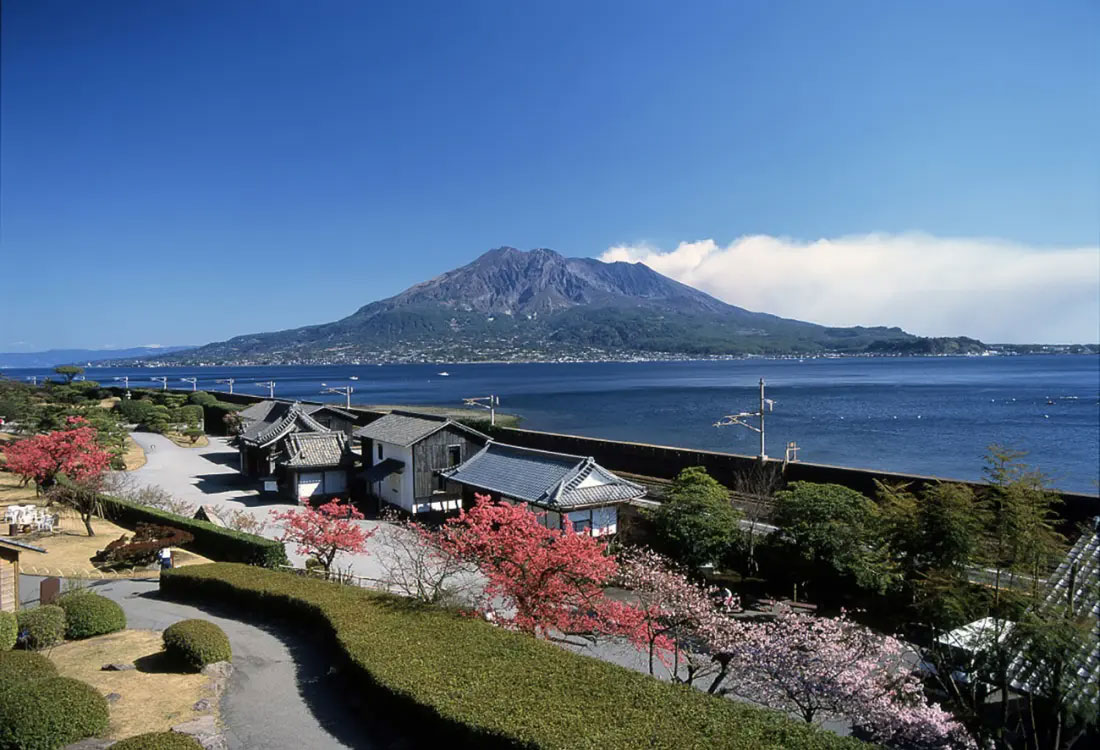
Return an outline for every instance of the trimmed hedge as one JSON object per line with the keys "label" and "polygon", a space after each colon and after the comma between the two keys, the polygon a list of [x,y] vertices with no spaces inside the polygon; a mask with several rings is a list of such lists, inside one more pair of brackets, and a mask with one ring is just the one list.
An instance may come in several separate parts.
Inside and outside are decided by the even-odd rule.
{"label": "trimmed hedge", "polygon": [[18,635],[17,619],[14,613],[4,611],[0,611],[0,652],[9,650],[13,648],[16,642]]}
{"label": "trimmed hedge", "polygon": [[0,694],[0,715],[5,719],[0,724],[0,748],[7,750],[54,750],[82,739],[106,734],[109,723],[109,710],[107,701],[94,687],[82,682],[68,677],[49,677]]}
{"label": "trimmed hedge", "polygon": [[65,638],[73,640],[82,639],[118,631],[126,628],[126,619],[122,608],[115,602],[103,596],[90,592],[74,592],[61,596],[56,602],[64,610],[66,621]]}
{"label": "trimmed hedge", "polygon": [[330,582],[234,564],[220,563],[163,571],[160,589],[170,597],[219,602],[256,614],[286,617],[333,642],[345,663],[349,688],[370,691],[373,704],[436,743],[477,748],[555,748],[619,750],[638,748],[689,748],[851,750],[867,746],[854,739],[839,737],[776,712],[708,695],[694,688],[666,682],[471,618],[397,597]]}
{"label": "trimmed hedge", "polygon": [[64,610],[56,605],[43,605],[32,609],[20,610],[17,615],[18,626],[24,647],[31,650],[41,650],[61,643],[64,638],[66,627]]}
{"label": "trimmed hedge", "polygon": [[14,685],[28,681],[57,676],[57,669],[53,662],[47,657],[35,652],[19,650],[0,652],[0,693]]}
{"label": "trimmed hedge", "polygon": [[230,660],[232,656],[230,642],[222,629],[210,621],[198,619],[188,619],[173,624],[164,631],[163,638],[165,649],[171,657],[198,671],[209,664]]}
{"label": "trimmed hedge", "polygon": [[111,745],[111,750],[202,750],[202,745],[191,736],[175,732],[168,731],[146,733],[128,738]]}
{"label": "trimmed hedge", "polygon": [[139,523],[171,526],[189,532],[195,539],[186,547],[208,558],[221,561],[238,562],[273,568],[289,563],[283,543],[256,535],[225,528],[205,521],[186,517],[110,496],[101,496],[104,515],[122,526],[133,528]]}

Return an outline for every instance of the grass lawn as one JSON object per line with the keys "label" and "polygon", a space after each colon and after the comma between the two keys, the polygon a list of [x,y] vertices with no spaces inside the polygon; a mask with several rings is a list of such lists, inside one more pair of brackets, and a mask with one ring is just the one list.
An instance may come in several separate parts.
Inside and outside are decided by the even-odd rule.
{"label": "grass lawn", "polygon": [[[49,654],[61,675],[78,679],[91,685],[105,695],[116,693],[122,697],[110,705],[110,738],[117,739],[141,733],[168,730],[173,726],[216,711],[216,707],[204,712],[195,712],[192,707],[198,700],[211,694],[208,677],[202,674],[181,672],[165,658],[160,632],[141,630],[125,630],[120,632],[78,641],[71,641],[52,649]],[[122,671],[102,671],[100,667],[110,663],[134,663],[137,669]]]}

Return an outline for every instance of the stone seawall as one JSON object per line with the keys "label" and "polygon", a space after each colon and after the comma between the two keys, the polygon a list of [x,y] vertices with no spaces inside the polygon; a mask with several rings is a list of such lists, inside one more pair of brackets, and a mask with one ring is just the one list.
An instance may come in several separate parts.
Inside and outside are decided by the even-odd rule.
{"label": "stone seawall", "polygon": [[[710,475],[728,487],[736,488],[738,478],[757,466],[757,457],[688,448],[611,440],[506,427],[488,428],[492,437],[500,442],[543,450],[593,457],[610,470],[662,479],[673,479],[684,467],[703,466]],[[786,482],[801,481],[839,484],[874,497],[876,480],[888,484],[909,484],[915,490],[929,483],[948,481],[966,484],[980,490],[989,485],[979,482],[868,469],[836,466],[798,461],[784,465],[781,460],[769,459],[767,463],[783,473]],[[1063,502],[1061,515],[1069,527],[1100,515],[1100,498],[1096,495],[1060,492]],[[213,392],[222,400],[246,404],[265,400],[262,396]],[[354,406],[350,410],[362,415],[362,424],[367,424],[385,413]]]}

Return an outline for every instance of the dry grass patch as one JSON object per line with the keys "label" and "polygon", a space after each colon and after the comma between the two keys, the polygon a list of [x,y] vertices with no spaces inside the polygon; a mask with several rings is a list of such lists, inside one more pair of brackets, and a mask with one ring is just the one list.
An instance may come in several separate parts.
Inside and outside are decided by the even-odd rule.
{"label": "dry grass patch", "polygon": [[124,442],[124,452],[122,457],[124,463],[125,471],[133,471],[140,468],[146,464],[147,460],[144,449],[129,435],[127,435]]}
{"label": "dry grass patch", "polygon": [[[116,693],[122,696],[110,706],[110,738],[122,738],[146,732],[165,731],[176,725],[215,711],[195,712],[192,706],[200,699],[211,695],[208,677],[201,674],[180,672],[176,666],[168,662],[163,651],[160,631],[126,630],[94,638],[66,643],[51,650],[49,654],[61,675],[87,682],[105,695]],[[137,669],[116,672],[102,671],[101,667],[109,663],[134,663]]]}
{"label": "dry grass patch", "polygon": [[176,445],[183,448],[195,448],[209,446],[209,441],[206,435],[201,435],[193,444],[189,437],[180,433],[172,432],[166,432],[162,434]]}
{"label": "dry grass patch", "polygon": [[[17,504],[21,505],[35,502],[36,498],[35,486],[32,482],[22,487],[20,477],[7,471],[0,471],[0,509],[8,505]],[[5,534],[7,529],[2,529]]]}

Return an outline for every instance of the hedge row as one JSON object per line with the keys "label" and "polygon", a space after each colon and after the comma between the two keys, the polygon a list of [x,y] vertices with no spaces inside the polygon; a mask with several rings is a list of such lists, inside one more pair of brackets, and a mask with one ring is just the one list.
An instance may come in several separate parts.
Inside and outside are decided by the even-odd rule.
{"label": "hedge row", "polygon": [[141,734],[120,741],[110,746],[113,750],[203,750],[203,746],[194,738],[185,734],[168,731]]}
{"label": "hedge row", "polygon": [[101,496],[104,515],[122,526],[133,528],[139,523],[166,525],[186,531],[195,538],[187,547],[206,557],[220,561],[237,562],[273,568],[288,564],[288,559],[282,542],[218,526],[209,522],[182,516],[118,498],[107,496]]}
{"label": "hedge row", "polygon": [[775,712],[701,693],[694,688],[663,682],[616,665],[569,652],[550,643],[496,628],[482,621],[396,597],[334,583],[240,565],[221,563],[165,571],[161,578],[161,591],[174,598],[219,602],[251,612],[291,618],[333,642],[345,663],[350,685],[368,692],[383,714],[402,718],[402,726],[415,728],[428,739],[456,746],[487,748],[563,748],[615,750],[638,748],[796,748],[818,750],[865,747],[855,739],[838,737]]}
{"label": "hedge row", "polygon": [[13,613],[5,611],[0,611],[0,652],[9,650],[13,648],[17,640],[18,632],[18,627],[16,617]]}

